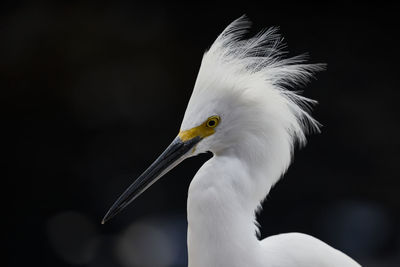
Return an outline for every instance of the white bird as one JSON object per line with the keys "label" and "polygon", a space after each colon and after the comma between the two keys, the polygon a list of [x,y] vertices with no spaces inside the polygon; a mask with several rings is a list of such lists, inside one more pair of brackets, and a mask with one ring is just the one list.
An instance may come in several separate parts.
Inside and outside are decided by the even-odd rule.
{"label": "white bird", "polygon": [[195,85],[185,113],[179,134],[171,144],[149,168],[126,190],[114,204],[103,219],[103,223],[119,212],[157,180],[186,158],[209,151],[213,152],[213,157],[206,162],[197,173],[190,184],[187,205],[188,233],[188,267],[347,267],[360,265],[342,252],[311,236],[299,233],[288,233],[268,237],[262,240],[258,240],[255,214],[272,187],[286,171],[291,161],[295,144],[303,145],[306,141],[305,135],[310,131],[319,131],[319,125],[308,112],[310,105],[316,102],[287,89],[307,82],[315,72],[324,69],[324,64],[306,64],[303,56],[284,58],[282,39],[275,28],[270,28],[249,39],[242,38],[251,23],[243,16],[232,23],[226,28],[204,55]]}

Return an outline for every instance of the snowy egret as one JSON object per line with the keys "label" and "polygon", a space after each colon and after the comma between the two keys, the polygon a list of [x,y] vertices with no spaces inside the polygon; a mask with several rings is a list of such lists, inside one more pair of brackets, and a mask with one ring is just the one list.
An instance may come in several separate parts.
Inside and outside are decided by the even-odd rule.
{"label": "snowy egret", "polygon": [[306,141],[305,135],[310,131],[319,131],[318,123],[309,115],[309,106],[315,102],[287,88],[306,82],[317,71],[323,69],[323,64],[306,64],[303,56],[284,58],[282,39],[275,28],[270,28],[249,39],[243,37],[249,27],[249,22],[244,16],[233,22],[223,31],[203,57],[202,62],[194,88],[185,113],[179,134],[159,157],[119,198],[113,205],[103,219],[103,223],[118,213],[156,181],[186,158],[209,151],[213,152],[213,157],[206,162],[197,173],[190,184],[187,203],[189,267],[219,267],[224,266],[235,267],[300,266],[305,267],[324,266],[346,267],[360,265],[343,253],[309,235],[297,233],[286,233],[259,240],[256,233],[258,229],[255,223],[255,214],[271,188],[286,171],[290,163],[295,144],[303,145]]}

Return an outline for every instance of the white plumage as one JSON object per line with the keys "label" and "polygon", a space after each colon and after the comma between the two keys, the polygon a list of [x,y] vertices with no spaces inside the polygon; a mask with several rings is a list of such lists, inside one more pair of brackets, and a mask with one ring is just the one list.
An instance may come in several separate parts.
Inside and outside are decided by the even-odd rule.
{"label": "white plumage", "polygon": [[[242,39],[250,23],[245,17],[241,17],[228,26],[204,55],[195,86],[182,122],[180,135],[176,138],[182,146],[194,141],[193,149],[185,151],[160,172],[153,174],[159,163],[176,151],[174,142],[167,150],[121,197],[106,216],[105,220],[114,215],[169,170],[187,157],[208,151],[215,155],[201,167],[190,184],[187,207],[188,217],[188,241],[189,267],[340,267],[361,266],[348,256],[317,239],[304,234],[291,233],[272,236],[260,241],[257,237],[255,214],[271,188],[286,171],[290,163],[295,143],[305,144],[305,136],[310,130],[319,131],[318,124],[308,113],[309,108],[315,101],[306,98],[287,88],[303,84],[309,80],[315,72],[323,69],[324,65],[318,64],[304,64],[304,57],[283,58],[285,53],[282,49],[282,40],[274,27],[249,39]],[[218,126],[205,124],[212,116],[219,116]],[[147,176],[152,176],[149,183]]]}

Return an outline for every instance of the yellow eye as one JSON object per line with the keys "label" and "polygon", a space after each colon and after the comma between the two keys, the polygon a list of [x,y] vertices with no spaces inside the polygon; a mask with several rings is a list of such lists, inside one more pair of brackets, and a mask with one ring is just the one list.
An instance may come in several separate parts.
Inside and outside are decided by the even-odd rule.
{"label": "yellow eye", "polygon": [[218,116],[213,116],[209,118],[208,119],[206,123],[206,126],[209,128],[215,128],[218,124],[220,120],[220,117]]}

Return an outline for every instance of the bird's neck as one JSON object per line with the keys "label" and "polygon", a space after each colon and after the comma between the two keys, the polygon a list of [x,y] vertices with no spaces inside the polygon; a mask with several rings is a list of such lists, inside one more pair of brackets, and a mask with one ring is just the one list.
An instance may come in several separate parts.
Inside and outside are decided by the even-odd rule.
{"label": "bird's neck", "polygon": [[290,163],[291,151],[290,145],[282,134],[277,134],[267,140],[263,139],[253,140],[255,142],[238,143],[226,150],[221,151],[203,165],[193,179],[190,185],[188,197],[188,241],[189,267],[218,266],[265,266],[265,263],[253,262],[262,258],[254,254],[260,253],[260,243],[256,235],[257,228],[255,224],[255,212],[260,207],[260,203],[269,192],[271,187],[280,177]]}
{"label": "bird's neck", "polygon": [[[226,153],[215,156],[203,165],[194,178],[189,188],[188,201],[188,241],[189,267],[216,266],[258,266],[258,263],[250,264],[253,260],[260,259],[254,255],[260,250],[259,240],[256,235],[255,212],[260,203],[259,189],[255,181],[261,173],[256,173],[253,168],[234,153]],[[269,190],[268,186],[264,184],[263,195],[267,194]]]}

